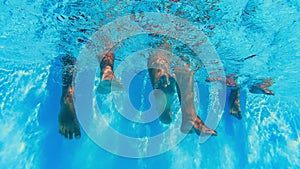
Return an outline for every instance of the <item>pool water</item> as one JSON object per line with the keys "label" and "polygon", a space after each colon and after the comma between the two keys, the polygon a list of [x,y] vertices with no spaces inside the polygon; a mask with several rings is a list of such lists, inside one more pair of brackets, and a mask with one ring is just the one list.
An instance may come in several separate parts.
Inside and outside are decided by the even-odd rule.
{"label": "pool water", "polygon": [[[163,0],[159,1],[81,1],[51,1],[14,1],[4,0],[0,6],[0,56],[1,60],[0,67],[0,168],[81,168],[131,168],[191,169],[199,168],[300,168],[300,109],[299,105],[300,87],[300,2],[296,0],[259,0],[237,1],[230,0],[222,1],[213,0],[209,1],[200,0],[182,1]],[[61,84],[61,67],[60,58],[66,54],[79,56],[81,49],[85,47],[95,32],[105,25],[120,17],[128,15],[134,12],[156,12],[172,14],[185,19],[197,26],[210,40],[218,54],[227,74],[238,74],[238,81],[242,88],[241,99],[243,118],[239,120],[230,115],[226,106],[220,122],[217,128],[218,136],[212,137],[205,143],[199,145],[199,138],[195,135],[188,135],[177,145],[167,152],[148,158],[129,158],[116,155],[101,148],[82,130],[82,137],[78,140],[68,140],[59,135],[57,118],[60,106]],[[136,124],[123,118],[114,107],[110,96],[97,96],[97,100],[105,117],[113,128],[132,137],[142,137],[153,136],[175,126],[162,126],[157,119],[149,124]],[[151,88],[147,72],[143,71],[135,76],[129,88],[129,93],[133,106],[141,111],[148,109],[150,105],[148,98]],[[150,44],[154,47],[158,40],[144,35],[137,35],[124,40],[116,52],[116,66],[121,64],[123,60],[131,54],[145,48]],[[201,69],[195,73],[196,85],[200,92],[195,97],[198,115],[205,120],[210,103],[210,84],[206,83],[207,72]],[[248,91],[249,85],[257,79],[274,78],[275,84],[270,88],[275,92],[275,96],[253,94]],[[173,108],[175,121],[180,118],[179,100],[175,98]],[[167,142],[156,146],[160,148],[172,141],[173,137],[166,137]],[[112,144],[119,146],[122,140],[112,140]],[[127,63],[132,67],[137,63]],[[104,124],[99,124],[100,130]]]}

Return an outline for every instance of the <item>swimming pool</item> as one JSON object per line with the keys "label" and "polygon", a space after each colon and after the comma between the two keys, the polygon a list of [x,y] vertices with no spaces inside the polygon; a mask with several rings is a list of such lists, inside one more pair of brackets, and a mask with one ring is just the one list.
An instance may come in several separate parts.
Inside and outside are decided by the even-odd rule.
{"label": "swimming pool", "polygon": [[[300,49],[300,4],[297,0],[281,1],[261,1],[257,0],[239,1],[174,1],[108,1],[95,1],[91,2],[77,1],[3,1],[1,7],[0,62],[0,96],[1,100],[0,113],[0,168],[185,168],[300,168],[300,145],[299,128],[300,110],[298,98],[300,97],[299,83]],[[61,88],[61,65],[59,61],[61,55],[68,53],[76,57],[98,29],[120,17],[128,15],[134,12],[156,12],[167,13],[184,18],[198,27],[209,39],[215,48],[228,74],[233,73],[238,74],[239,80],[243,87],[241,99],[243,112],[243,120],[237,120],[230,115],[226,109],[217,128],[218,137],[211,137],[205,144],[200,144],[197,135],[189,135],[169,151],[159,155],[147,158],[128,158],[115,155],[101,148],[83,132],[80,140],[67,140],[59,135],[57,118]],[[96,96],[104,112],[113,111],[104,115],[114,128],[134,137],[154,135],[169,128],[161,127],[158,121],[145,125],[133,124],[123,119],[109,102],[111,97],[104,98]],[[134,79],[130,89],[133,105],[146,110],[149,106],[146,96],[150,89],[146,73],[142,72]],[[147,39],[142,35],[125,39],[118,51],[118,65],[128,56],[155,39]],[[205,111],[209,106],[209,85],[204,82],[207,72],[199,70],[195,75],[200,93],[198,99],[198,112],[202,118],[206,117]],[[247,85],[251,80],[270,77],[276,82],[271,89],[275,92],[274,96],[250,94]],[[176,99],[173,112],[179,111],[179,103]],[[117,149],[121,140],[110,141]],[[96,131],[101,131],[101,123]],[[256,57],[243,60],[252,55]],[[172,137],[167,143],[172,142]]]}

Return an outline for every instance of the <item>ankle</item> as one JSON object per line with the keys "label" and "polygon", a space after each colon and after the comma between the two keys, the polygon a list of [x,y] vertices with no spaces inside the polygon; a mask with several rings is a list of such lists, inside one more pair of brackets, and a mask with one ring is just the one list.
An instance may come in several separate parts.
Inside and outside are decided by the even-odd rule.
{"label": "ankle", "polygon": [[182,123],[184,124],[189,123],[193,123],[197,121],[198,117],[196,114],[192,113],[188,114],[183,114],[182,117]]}
{"label": "ankle", "polygon": [[103,74],[107,72],[112,72],[113,71],[111,66],[105,66],[105,67],[101,69],[101,70]]}

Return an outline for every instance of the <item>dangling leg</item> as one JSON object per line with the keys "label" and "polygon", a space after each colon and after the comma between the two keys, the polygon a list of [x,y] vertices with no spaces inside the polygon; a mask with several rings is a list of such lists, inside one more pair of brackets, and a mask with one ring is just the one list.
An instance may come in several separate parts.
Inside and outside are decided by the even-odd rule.
{"label": "dangling leg", "polygon": [[236,118],[241,119],[242,117],[242,112],[240,106],[240,87],[235,87],[237,88],[231,89],[230,97],[229,95],[229,100],[230,114],[236,117]]}
{"label": "dangling leg", "polygon": [[72,139],[74,134],[75,138],[80,138],[81,134],[80,129],[75,111],[73,99],[74,99],[74,78],[76,70],[75,66],[76,62],[76,58],[70,56],[66,56],[62,58],[63,69],[62,80],[63,84],[62,89],[62,94],[60,102],[61,107],[60,110],[58,118],[59,122],[59,133],[63,135],[67,138]]}
{"label": "dangling leg", "polygon": [[100,60],[100,64],[101,74],[100,72],[101,79],[100,83],[97,88],[97,91],[102,94],[107,94],[111,92],[111,88],[114,87],[114,89],[122,89],[123,87],[122,83],[117,79],[116,78],[113,71],[114,61],[114,55],[112,51],[109,51],[103,58],[99,58]]}
{"label": "dangling leg", "polygon": [[273,79],[269,78],[265,79],[264,80],[262,83],[257,83],[251,86],[249,91],[252,93],[259,94],[275,95],[274,94],[274,92],[273,91],[268,89],[268,87],[272,86],[274,83]]}
{"label": "dangling leg", "polygon": [[196,132],[196,134],[200,135],[201,131],[202,132],[206,134],[210,134],[217,135],[217,132],[207,127],[201,119],[201,118],[197,116],[194,105],[194,71],[191,71],[187,68],[176,68],[175,71],[176,78],[177,84],[177,91],[179,96],[180,96],[182,115],[182,120],[181,131],[184,133],[189,133]]}
{"label": "dangling leg", "polygon": [[[148,70],[151,82],[153,89],[159,89],[163,92],[155,91],[154,95],[156,103],[156,107],[158,112],[162,112],[159,117],[162,123],[167,123],[165,124],[171,123],[172,119],[172,104],[173,98],[175,91],[175,83],[174,78],[169,75],[168,73],[170,69],[169,66],[170,65],[168,57],[158,53],[157,55],[151,56],[148,60]],[[164,96],[166,96],[166,100],[164,100]]]}

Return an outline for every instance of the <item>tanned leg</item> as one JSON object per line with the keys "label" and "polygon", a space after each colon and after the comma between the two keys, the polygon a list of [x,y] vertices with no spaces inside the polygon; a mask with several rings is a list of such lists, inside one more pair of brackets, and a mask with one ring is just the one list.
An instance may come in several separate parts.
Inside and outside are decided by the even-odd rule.
{"label": "tanned leg", "polygon": [[182,114],[182,120],[181,131],[184,133],[192,133],[194,132],[199,135],[202,132],[206,134],[210,134],[217,135],[216,131],[209,128],[205,125],[201,118],[197,116],[194,105],[194,71],[191,71],[187,68],[176,68],[175,71],[177,86],[178,84],[177,91],[180,98]]}
{"label": "tanned leg", "polygon": [[74,78],[76,70],[75,69],[76,63],[76,59],[70,56],[66,56],[62,58],[63,69],[62,80],[63,84],[62,89],[62,94],[60,102],[60,110],[58,118],[59,122],[59,133],[63,135],[66,138],[72,139],[74,134],[75,138],[80,138],[81,134],[80,129],[75,111],[73,99],[74,99]]}
{"label": "tanned leg", "polygon": [[100,57],[100,64],[101,74],[100,72],[101,79],[100,83],[97,88],[97,91],[102,94],[107,94],[111,92],[111,88],[114,87],[114,89],[122,89],[123,87],[122,83],[117,79],[116,78],[113,71],[114,61],[114,53],[111,51],[109,51],[104,57]]}

